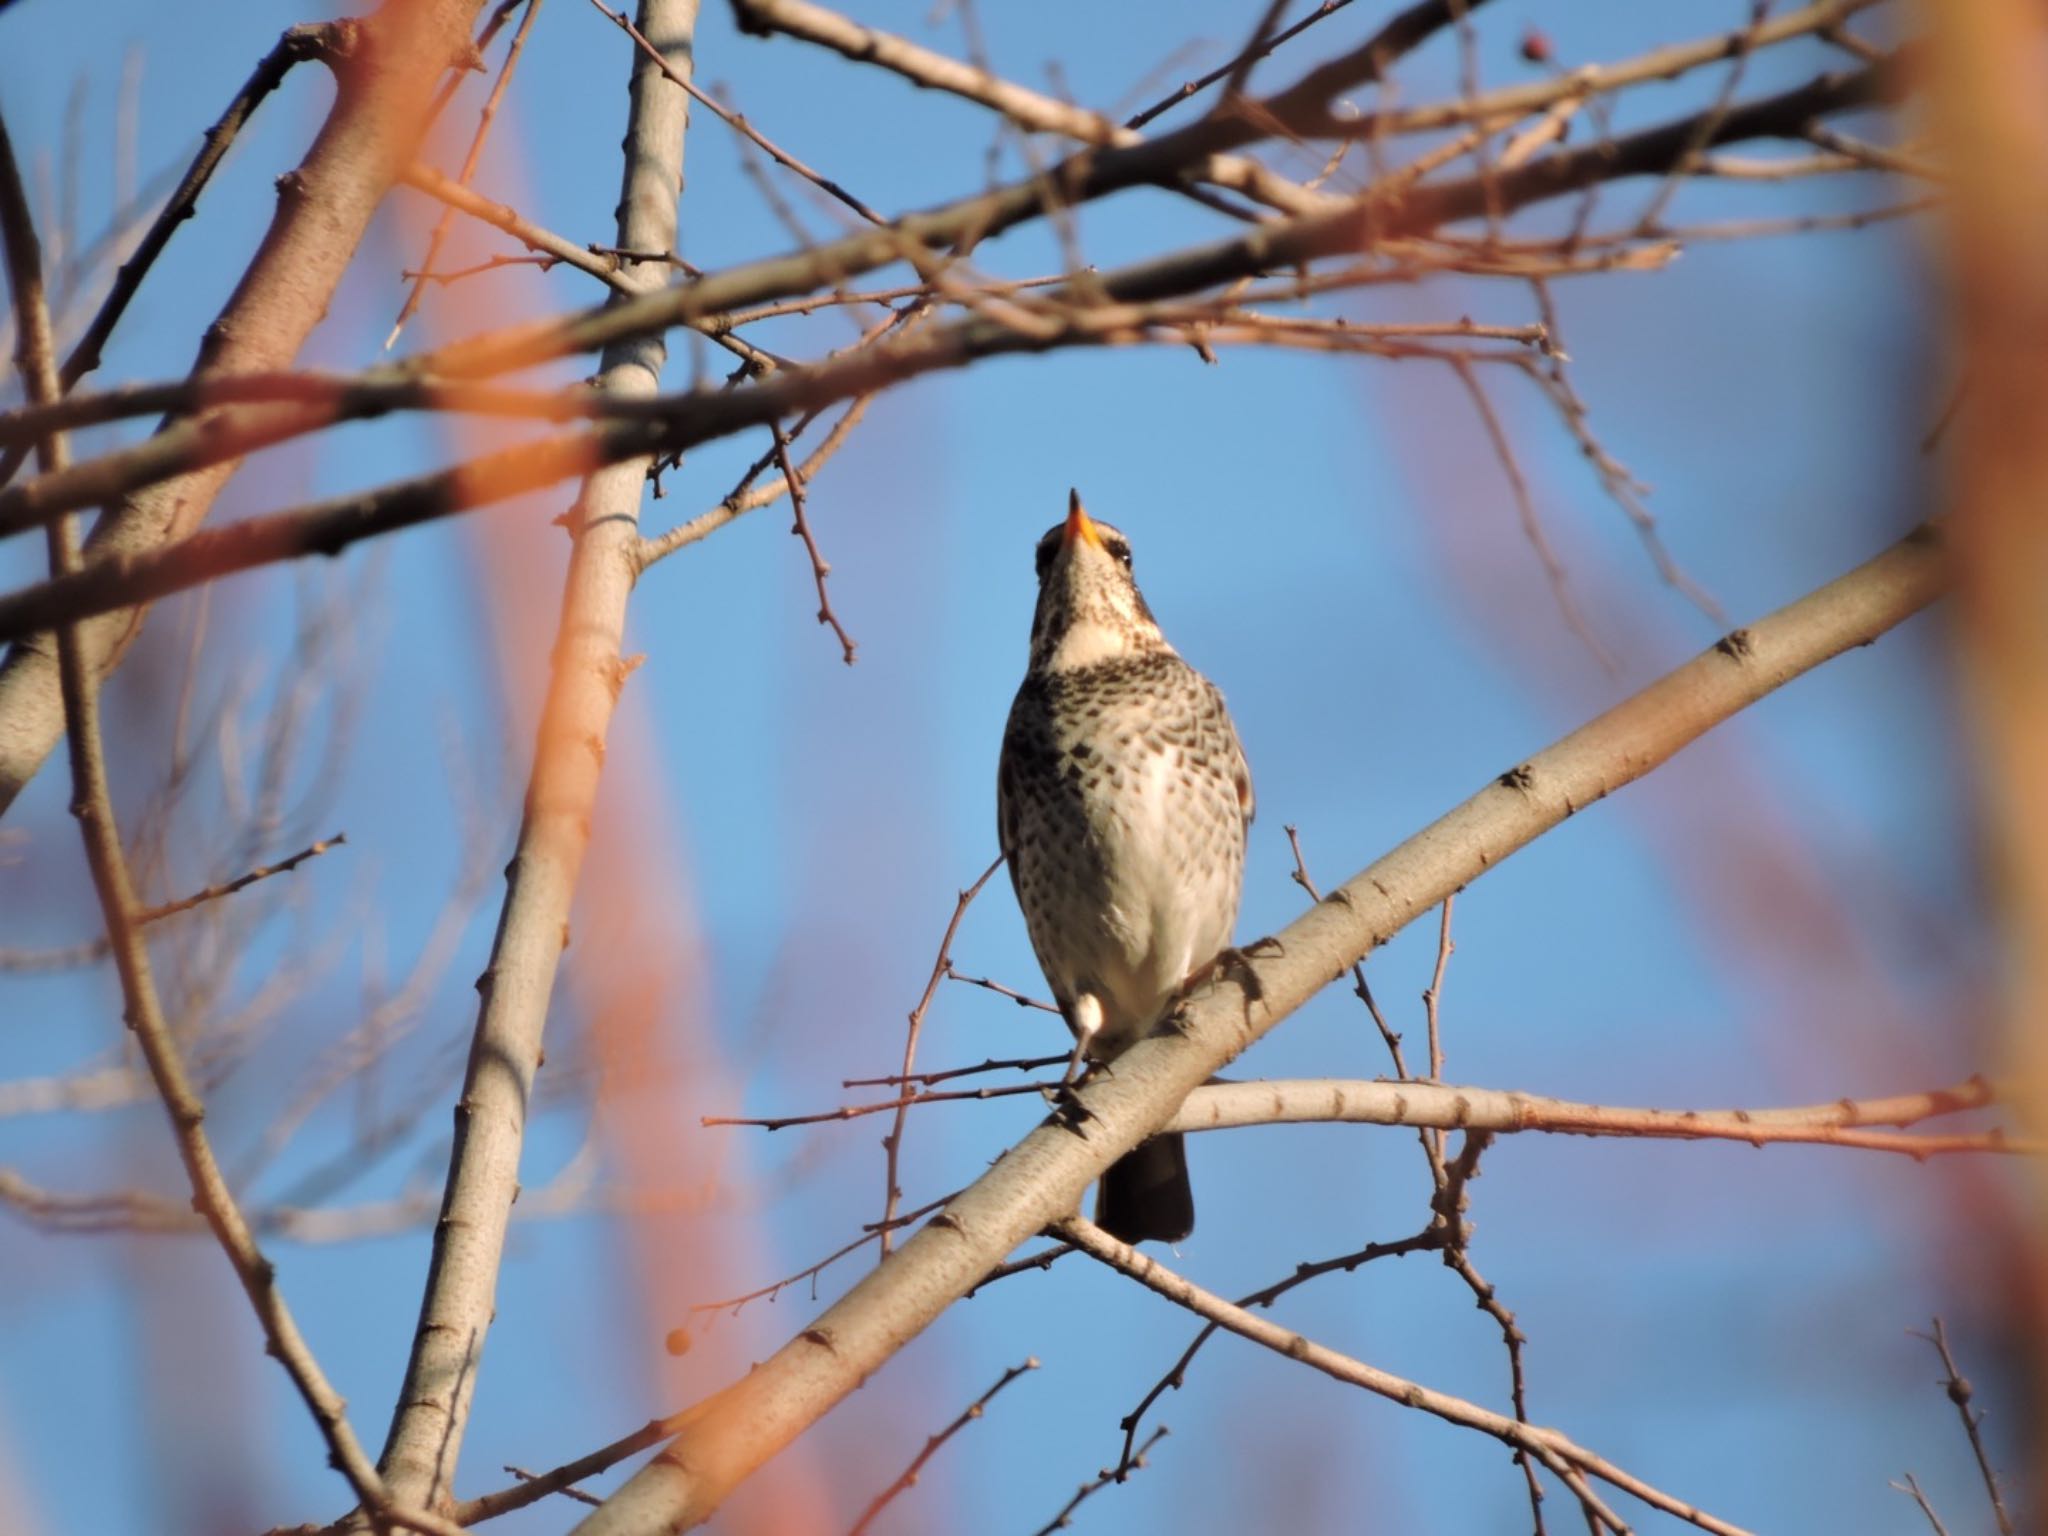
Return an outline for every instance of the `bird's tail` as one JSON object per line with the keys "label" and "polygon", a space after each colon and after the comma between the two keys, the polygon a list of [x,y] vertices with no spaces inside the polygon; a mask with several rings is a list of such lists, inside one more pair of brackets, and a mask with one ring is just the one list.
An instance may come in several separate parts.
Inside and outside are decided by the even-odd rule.
{"label": "bird's tail", "polygon": [[1150,1239],[1176,1243],[1190,1235],[1194,1222],[1194,1210],[1183,1136],[1177,1133],[1156,1136],[1142,1143],[1110,1167],[1100,1180],[1095,1223],[1117,1238],[1131,1245]]}

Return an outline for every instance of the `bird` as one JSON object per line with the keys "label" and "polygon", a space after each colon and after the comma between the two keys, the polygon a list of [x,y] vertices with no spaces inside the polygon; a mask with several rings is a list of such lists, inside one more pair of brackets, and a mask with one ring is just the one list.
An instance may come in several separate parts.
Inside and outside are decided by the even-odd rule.
{"label": "bird", "polygon": [[[1222,693],[1169,644],[1135,583],[1130,541],[1118,528],[1090,517],[1076,492],[1070,492],[1068,515],[1036,544],[1038,588],[1027,669],[1008,716],[998,768],[998,838],[1036,957],[1075,1042],[1065,1081],[1070,1087],[1085,1062],[1102,1065],[1158,1028],[1189,989],[1227,955],[1240,905],[1247,838],[1256,807],[1250,771]],[[1125,1242],[1180,1242],[1193,1230],[1193,1202],[1182,1136],[1155,1135],[1109,1167],[1099,1184],[1096,1224]]]}

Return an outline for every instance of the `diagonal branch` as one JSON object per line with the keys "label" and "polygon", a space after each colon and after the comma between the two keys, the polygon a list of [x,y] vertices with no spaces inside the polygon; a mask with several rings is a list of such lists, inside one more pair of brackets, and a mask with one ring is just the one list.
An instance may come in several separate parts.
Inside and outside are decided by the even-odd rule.
{"label": "diagonal branch", "polygon": [[[1026,130],[1058,134],[1092,146],[1125,147],[1146,142],[1134,125],[1120,125],[1100,114],[1002,79],[984,68],[932,51],[897,35],[856,22],[810,0],[741,0],[739,11],[744,27],[761,32],[778,32],[824,46],[853,61],[887,69],[919,87],[939,90],[985,105]],[[1339,198],[1309,190],[1247,157],[1217,152],[1191,160],[1175,179],[1225,188],[1281,212],[1299,214],[1337,206]]]}
{"label": "diagonal branch", "polygon": [[[523,0],[526,9],[510,44],[499,74],[482,108],[460,171],[451,185],[467,190],[477,171],[496,116],[537,17],[542,0]],[[433,229],[411,286],[383,346],[389,351],[423,300],[429,282],[445,279],[437,265],[457,211],[455,205],[446,201]],[[501,9],[497,21],[507,13]]]}
{"label": "diagonal branch", "polygon": [[[1495,210],[1503,215],[1601,183],[1668,171],[1676,157],[1697,152],[1701,112],[1501,173],[1345,202],[1337,211],[1264,224],[1230,239],[1167,254],[1055,290],[1033,314],[1041,323],[1023,327],[984,317],[920,331],[807,368],[791,368],[745,392],[701,390],[659,407],[668,424],[651,449],[664,454],[933,371],[962,367],[983,357],[1140,340],[1155,317],[1130,308],[1333,256],[1369,250]],[[419,379],[482,379],[678,325],[701,325],[734,308],[799,293],[901,260],[929,242],[986,230],[945,210],[629,299],[602,309],[482,336],[361,377],[353,408],[360,415],[386,408],[386,389],[416,387]],[[68,471],[0,490],[0,536],[33,526],[66,509],[94,505],[171,474],[201,468],[330,424],[340,406],[246,407],[213,414]],[[545,445],[526,444],[478,462],[475,473],[450,472],[407,483],[406,507],[351,538],[515,494],[601,463],[649,452],[644,428]],[[1826,76],[1722,113],[1706,147],[1748,138],[1801,135],[1814,118],[1871,105],[1897,92],[1903,73],[1897,55],[1878,65]],[[199,551],[120,556],[131,574],[166,561],[200,563]],[[1004,193],[953,206],[1005,218]],[[1100,164],[1153,149],[1154,142],[1105,154]],[[155,597],[186,583],[138,587],[140,596]],[[5,600],[0,635],[21,622]],[[1009,223],[1038,211],[1032,200]],[[367,503],[348,497],[357,519]],[[1083,189],[1095,196],[1120,182]],[[250,536],[244,524],[226,542]]]}
{"label": "diagonal branch", "polygon": [[698,1525],[749,1475],[817,1420],[1033,1234],[1073,1213],[1085,1188],[1110,1163],[1169,1121],[1180,1103],[1229,1061],[1402,927],[1579,810],[1655,769],[1692,740],[1785,683],[1845,650],[1868,643],[1935,600],[1944,576],[1938,527],[1926,524],[1882,555],[1715,646],[1535,757],[1513,768],[1338,889],[1280,933],[1278,953],[1250,963],[1260,994],[1255,1001],[1235,978],[1215,981],[1187,1001],[1175,1031],[1150,1037],[1119,1056],[1115,1075],[1090,1084],[1077,1097],[1087,1114],[1078,1133],[1065,1121],[1043,1123],[841,1299],[748,1375],[690,1410],[680,1436],[578,1527],[579,1536],[644,1536]]}
{"label": "diagonal branch", "polygon": [[[277,209],[261,246],[203,341],[193,372],[196,378],[277,368],[289,364],[319,321],[384,195],[409,159],[424,128],[432,85],[446,66],[468,55],[470,25],[481,0],[395,0],[366,17],[335,22],[322,32],[337,83],[336,102],[302,164],[279,179]],[[65,729],[54,647],[46,635],[16,644],[0,667],[0,814],[33,776]],[[161,548],[187,535],[202,522],[233,471],[232,457],[150,487],[108,509],[88,541],[89,559]],[[140,611],[98,617],[79,631],[91,673],[100,677],[117,665],[140,629]]]}
{"label": "diagonal branch", "polygon": [[[195,213],[199,199],[243,126],[294,65],[319,55],[332,44],[333,33],[325,23],[289,28],[240,88],[218,120],[202,136],[202,146],[129,258],[119,266],[110,290],[65,361],[59,375],[60,395],[99,366],[106,343],[175,231]],[[26,448],[10,448],[0,456],[0,486],[11,480],[26,455]]]}
{"label": "diagonal branch", "polygon": [[1742,1529],[1662,1492],[1553,1429],[1529,1424],[1397,1376],[1340,1353],[1248,1311],[1178,1275],[1077,1215],[1056,1223],[1050,1231],[1106,1265],[1219,1326],[1332,1377],[1410,1407],[1492,1436],[1528,1453],[1562,1477],[1587,1473],[1673,1516],[1719,1536],[1747,1536]]}
{"label": "diagonal branch", "polygon": [[[646,409],[587,434],[537,440],[393,485],[195,535],[176,547],[103,558],[78,574],[0,597],[0,639],[157,598],[232,571],[316,552],[330,554],[355,541],[511,497],[604,464],[680,450],[933,372],[961,368],[985,357],[1157,340],[1159,325],[1187,323],[1146,307],[1155,301],[1430,229],[1484,212],[1488,190],[1477,178],[1419,190],[1390,209],[1368,199],[1341,212],[1265,225],[1238,238],[1173,254],[1088,280],[1101,302],[1067,307],[1076,296],[1062,289],[1023,328],[981,317],[925,330],[805,368],[790,368],[744,391],[700,390],[675,399],[637,402]],[[798,276],[775,262],[693,282],[566,322],[470,343],[434,357],[464,377],[523,366],[601,340],[606,344],[700,321],[734,295],[781,291]],[[298,435],[333,418],[276,406],[239,418],[224,412],[205,433],[194,433],[167,466],[162,448],[168,434],[86,465],[70,482],[61,471],[0,492],[0,533],[31,526],[69,507],[103,500],[109,471],[156,476],[174,467]],[[1567,155],[1555,156],[1492,178],[1496,205],[1509,211],[1619,177],[1662,170],[1689,147],[1698,119],[1691,117]],[[1714,140],[1797,133],[1816,114],[1849,110],[1883,98],[1899,80],[1894,62],[1816,81],[1727,112]],[[359,382],[365,414],[384,406],[392,390],[417,390],[409,370],[391,370]],[[1438,355],[1369,341],[1360,348],[1389,355]]]}

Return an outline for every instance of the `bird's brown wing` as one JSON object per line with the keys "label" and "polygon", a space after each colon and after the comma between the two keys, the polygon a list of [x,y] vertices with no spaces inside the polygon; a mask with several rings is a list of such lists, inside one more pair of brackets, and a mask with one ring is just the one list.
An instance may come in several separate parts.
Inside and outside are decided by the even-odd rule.
{"label": "bird's brown wing", "polygon": [[1249,829],[1255,817],[1256,798],[1250,769],[1221,691],[1214,684],[1204,679],[1206,685],[1205,712],[1208,717],[1204,722],[1206,727],[1217,732],[1227,744],[1227,750],[1232,762],[1232,772],[1245,828]]}
{"label": "bird's brown wing", "polygon": [[1014,891],[1018,891],[1017,851],[1019,840],[1019,822],[1023,792],[1020,780],[1034,751],[1028,729],[1022,722],[1023,697],[1021,689],[1018,700],[1014,703],[1007,722],[998,764],[997,811],[999,848],[1004,858]]}

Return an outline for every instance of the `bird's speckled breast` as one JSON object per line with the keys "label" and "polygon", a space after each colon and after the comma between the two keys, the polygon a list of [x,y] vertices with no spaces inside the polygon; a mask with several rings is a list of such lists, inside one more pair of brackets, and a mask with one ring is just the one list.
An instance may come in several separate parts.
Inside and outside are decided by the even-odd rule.
{"label": "bird's speckled breast", "polygon": [[1100,1054],[1109,1056],[1154,1025],[1186,977],[1230,941],[1239,902],[1249,802],[1249,776],[1219,691],[1170,650],[1163,649],[1071,670],[1034,672],[1024,680],[1009,715],[999,793],[1000,834],[1035,952],[1061,1002],[1093,992],[1105,1007]]}

